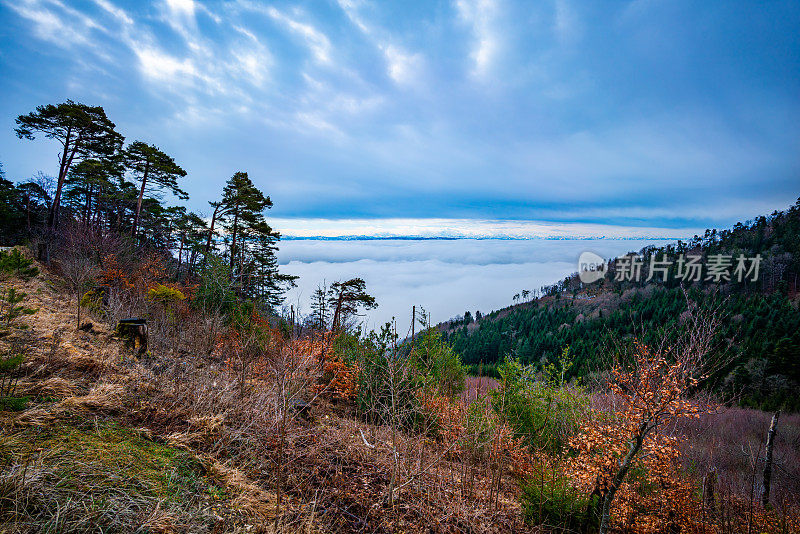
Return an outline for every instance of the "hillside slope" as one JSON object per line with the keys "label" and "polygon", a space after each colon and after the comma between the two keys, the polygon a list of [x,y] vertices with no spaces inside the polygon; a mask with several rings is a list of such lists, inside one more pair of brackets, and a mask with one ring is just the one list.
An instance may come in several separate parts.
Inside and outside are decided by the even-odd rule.
{"label": "hillside slope", "polygon": [[182,436],[190,428],[208,427],[208,420],[169,421],[153,416],[146,399],[139,396],[150,377],[146,369],[129,355],[112,331],[95,319],[81,330],[75,329],[74,303],[70,303],[51,281],[39,276],[25,282],[12,280],[13,287],[27,294],[26,305],[38,309],[2,339],[3,352],[24,350],[25,360],[16,371],[18,381],[12,395],[23,400],[20,411],[0,411],[0,482],[0,529],[4,532],[84,532],[94,530],[117,532],[220,532],[246,529],[274,517],[275,495],[260,488],[243,474],[214,456],[190,447]]}
{"label": "hillside slope", "polygon": [[[218,359],[155,352],[139,359],[97,315],[76,330],[74,301],[67,299],[57,276],[45,273],[26,281],[16,279],[6,283],[27,294],[25,305],[39,310],[20,320],[0,342],[0,354],[24,352],[25,360],[13,373],[19,381],[12,392],[18,406],[0,410],[0,529],[4,532],[84,532],[90,530],[114,532],[484,532],[529,531],[522,521],[518,499],[519,485],[508,475],[493,494],[487,489],[500,483],[478,468],[466,473],[460,460],[446,456],[451,447],[381,426],[369,425],[352,417],[347,403],[332,404],[319,397],[308,416],[287,421],[286,439],[281,452],[275,433],[262,421],[274,415],[268,391],[252,381],[253,392],[243,397],[237,382],[227,380]],[[396,454],[409,483],[396,489],[392,506],[384,499],[392,481],[392,454]],[[277,474],[282,472],[283,497],[279,503],[275,488]],[[464,476],[471,476],[470,496],[463,493]]]}
{"label": "hillside slope", "polygon": [[[787,210],[736,225],[730,230],[710,230],[686,243],[644,249],[635,257],[641,266],[641,276],[637,279],[630,270],[633,256],[609,260],[605,279],[585,285],[576,273],[555,285],[542,288],[539,297],[486,315],[479,321],[450,321],[439,326],[473,372],[493,373],[497,362],[510,353],[527,363],[553,363],[567,346],[574,364],[570,375],[584,377],[607,368],[606,355],[612,345],[621,339],[636,337],[646,343],[659,339],[663,332],[677,332],[689,300],[727,318],[718,334],[718,345],[731,362],[714,377],[716,390],[745,404],[768,409],[782,408],[800,412],[800,401],[795,394],[800,384],[800,312],[798,308],[798,275],[800,271],[800,206],[799,202]],[[680,258],[686,258],[698,257],[705,269],[697,279],[682,272]],[[744,256],[747,269],[751,268],[753,258],[759,257],[758,270],[740,281],[735,269],[740,256]],[[719,257],[730,263],[726,272],[729,279],[715,279],[708,267]],[[667,264],[666,273],[657,272],[652,280],[647,279],[651,261]]]}

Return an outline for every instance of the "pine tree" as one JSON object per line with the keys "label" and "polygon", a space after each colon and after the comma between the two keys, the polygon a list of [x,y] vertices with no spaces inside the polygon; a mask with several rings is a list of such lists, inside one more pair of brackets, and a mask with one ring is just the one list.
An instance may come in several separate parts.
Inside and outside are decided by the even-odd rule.
{"label": "pine tree", "polygon": [[242,245],[242,233],[254,227],[263,221],[263,210],[273,207],[269,197],[265,197],[261,191],[255,187],[246,172],[236,172],[228,181],[223,191],[222,208],[221,208],[224,224],[232,242],[229,249],[229,268],[233,277],[235,263],[242,257],[247,245]]}
{"label": "pine tree", "polygon": [[65,204],[71,205],[84,224],[91,224],[94,212],[98,207],[101,194],[110,192],[115,189],[112,179],[119,180],[123,173],[123,168],[118,158],[109,158],[99,159],[91,158],[80,162],[72,168],[65,182]]}
{"label": "pine tree", "polygon": [[312,310],[311,319],[314,328],[323,331],[326,329],[329,318],[330,312],[328,305],[328,289],[324,284],[317,287],[312,296],[310,305]]}
{"label": "pine tree", "polygon": [[374,297],[366,293],[366,285],[364,280],[360,278],[356,278],[342,282],[334,282],[331,286],[328,292],[328,302],[333,311],[332,329],[340,328],[351,317],[357,315],[360,308],[371,309],[377,307],[377,303]]}
{"label": "pine tree", "polygon": [[177,246],[178,271],[184,264],[184,256],[187,256],[186,260],[187,270],[191,272],[193,268],[195,258],[200,246],[203,242],[207,226],[204,220],[200,216],[193,212],[187,213],[185,209],[181,208],[173,208],[175,211],[172,223],[172,235],[171,237],[173,249]]}
{"label": "pine tree", "polygon": [[[279,273],[276,255],[280,234],[272,229],[266,221],[263,212],[273,206],[269,197],[264,195],[252,182],[246,172],[236,172],[226,184],[221,202],[210,204],[215,208],[212,222],[220,221],[226,232],[226,241],[229,240],[228,253],[229,273],[240,295],[258,300],[267,306],[274,309],[282,302],[284,293],[295,284],[296,277]],[[209,227],[206,251],[210,250],[213,237],[213,227]]]}
{"label": "pine tree", "polygon": [[55,195],[48,219],[48,225],[51,229],[58,224],[58,215],[64,183],[73,164],[85,159],[110,156],[119,151],[125,138],[115,130],[115,125],[106,115],[102,107],[92,107],[69,100],[63,104],[38,106],[34,112],[17,117],[15,133],[18,137],[33,140],[37,132],[44,134],[46,138],[55,139],[63,146],[59,159],[59,171]]}
{"label": "pine tree", "polygon": [[196,263],[199,256],[204,254],[205,246],[205,240],[209,227],[204,219],[194,212],[190,212],[187,216],[186,247],[188,254],[188,270],[189,274],[194,273]]}
{"label": "pine tree", "polygon": [[248,283],[245,288],[252,294],[260,299],[271,308],[275,308],[281,304],[285,292],[296,285],[295,281],[299,277],[279,273],[276,253],[278,249],[277,244],[280,238],[280,234],[276,232],[263,220],[245,229],[246,238],[252,243],[251,255],[252,259],[252,274],[248,279]]}
{"label": "pine tree", "polygon": [[167,190],[177,197],[183,200],[188,199],[188,194],[178,187],[177,179],[186,176],[186,171],[176,164],[174,159],[153,145],[149,145],[140,141],[135,141],[126,148],[124,155],[125,164],[131,171],[140,184],[133,225],[131,232],[135,237],[138,228],[143,199],[148,188],[159,191]]}

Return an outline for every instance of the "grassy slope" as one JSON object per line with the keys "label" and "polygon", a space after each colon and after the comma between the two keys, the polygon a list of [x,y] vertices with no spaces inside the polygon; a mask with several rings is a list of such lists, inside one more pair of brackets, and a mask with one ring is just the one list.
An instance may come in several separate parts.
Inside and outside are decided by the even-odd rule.
{"label": "grassy slope", "polygon": [[[108,328],[95,319],[90,331],[76,331],[74,304],[43,275],[26,282],[12,282],[30,295],[26,305],[40,308],[38,313],[23,320],[31,326],[24,375],[15,394],[33,399],[24,412],[0,412],[0,532],[86,532],[274,532],[276,506],[273,473],[275,449],[261,427],[251,423],[266,406],[220,400],[227,390],[218,388],[209,365],[197,357],[171,363],[189,367],[189,373],[178,376],[156,370],[166,363],[157,353],[146,362],[135,361]],[[285,453],[289,467],[281,516],[281,532],[527,532],[537,529],[521,524],[517,481],[510,475],[504,477],[500,496],[494,503],[489,500],[490,475],[482,468],[472,473],[475,493],[465,497],[462,478],[468,475],[460,459],[446,456],[448,445],[366,424],[351,415],[346,406],[334,405],[321,399],[310,422],[293,422]],[[435,470],[426,469],[418,483],[405,486],[393,508],[384,499],[391,479],[393,441],[403,457],[402,468],[407,475],[436,462]],[[35,480],[27,475],[33,466],[50,478]]]}
{"label": "grassy slope", "polygon": [[125,413],[122,401],[132,362],[126,360],[113,333],[97,322],[88,333],[75,330],[73,307],[51,283],[40,276],[26,282],[10,282],[28,294],[27,305],[40,308],[36,314],[21,321],[27,329],[16,328],[2,343],[20,343],[27,355],[14,396],[30,398],[22,412],[0,411],[0,532],[219,532],[236,531],[269,518],[270,495],[250,483],[245,476],[207,456],[198,454],[182,443],[168,443],[145,428],[134,428]]}

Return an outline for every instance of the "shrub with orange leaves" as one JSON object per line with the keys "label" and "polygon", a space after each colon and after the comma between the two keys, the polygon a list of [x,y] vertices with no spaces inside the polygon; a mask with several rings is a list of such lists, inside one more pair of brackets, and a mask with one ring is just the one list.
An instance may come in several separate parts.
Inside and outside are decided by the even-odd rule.
{"label": "shrub with orange leaves", "polygon": [[426,390],[420,390],[417,395],[421,410],[426,419],[426,427],[430,433],[435,434],[443,443],[453,443],[459,440],[464,431],[464,409],[465,405],[461,402],[453,402],[450,398],[439,395],[427,394]]}
{"label": "shrub with orange leaves", "polygon": [[117,254],[105,254],[101,263],[102,269],[99,279],[104,285],[130,290],[134,289],[143,292],[166,283],[168,276],[163,257],[156,253],[151,252],[136,260],[132,260],[123,265]]}
{"label": "shrub with orange leaves", "polygon": [[134,285],[129,278],[127,271],[122,268],[115,254],[108,254],[103,257],[101,264],[103,268],[99,278],[100,282],[104,285],[128,289],[133,288]]}
{"label": "shrub with orange leaves", "polygon": [[638,532],[654,532],[670,524],[692,529],[692,515],[686,504],[692,501],[692,486],[680,478],[677,440],[663,433],[664,424],[677,418],[696,417],[705,411],[705,406],[686,397],[696,386],[703,373],[704,345],[695,342],[677,349],[656,351],[635,343],[632,366],[617,365],[612,371],[609,387],[617,410],[597,413],[583,425],[579,434],[569,441],[569,446],[576,454],[567,467],[569,473],[579,486],[599,497],[601,533],[613,523]]}
{"label": "shrub with orange leaves", "polygon": [[419,392],[418,398],[422,412],[428,420],[433,423],[429,426],[441,443],[451,445],[449,456],[454,459],[468,457],[472,461],[484,461],[491,465],[497,466],[501,464],[511,473],[522,477],[531,473],[531,457],[523,437],[516,437],[512,428],[502,421],[485,398],[468,402],[460,399],[455,401],[445,396],[437,395],[429,395]]}
{"label": "shrub with orange leaves", "polygon": [[357,363],[349,363],[343,360],[338,354],[325,359],[324,366],[323,383],[317,385],[318,391],[329,393],[334,399],[351,400],[355,398],[357,392],[359,369]]}
{"label": "shrub with orange leaves", "polygon": [[324,332],[315,336],[306,338],[310,345],[307,350],[313,355],[321,369],[321,380],[313,386],[314,393],[320,395],[326,395],[333,399],[344,400],[353,400],[357,395],[360,368],[357,361],[350,361],[339,351],[334,348],[342,333]]}

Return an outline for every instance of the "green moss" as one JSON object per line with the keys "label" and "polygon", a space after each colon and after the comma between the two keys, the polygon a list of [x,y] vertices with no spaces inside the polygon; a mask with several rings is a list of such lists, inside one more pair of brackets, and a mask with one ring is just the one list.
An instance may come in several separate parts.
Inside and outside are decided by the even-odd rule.
{"label": "green moss", "polygon": [[7,410],[17,412],[24,410],[27,406],[31,399],[27,396],[23,397],[5,396],[0,398],[0,410]]}
{"label": "green moss", "polygon": [[[29,459],[41,452],[59,464],[58,460],[75,460],[75,465],[88,464],[98,467],[116,482],[158,498],[177,498],[185,490],[203,493],[217,490],[203,487],[203,467],[188,453],[144,438],[113,423],[100,425],[92,431],[82,430],[73,426],[56,426],[43,432],[28,431],[15,435],[3,444],[5,448],[10,446],[12,456]],[[82,477],[79,469],[64,474],[79,484]]]}
{"label": "green moss", "polygon": [[[80,420],[70,424],[59,423],[46,427],[32,427],[13,434],[0,437],[0,473],[4,475],[17,474],[15,479],[25,482],[14,487],[0,486],[0,504],[29,498],[25,521],[51,531],[82,531],[94,525],[101,526],[104,531],[127,531],[158,508],[179,520],[207,524],[214,521],[206,504],[226,498],[225,492],[206,477],[203,466],[189,453],[145,438],[137,433],[113,423],[99,423],[89,420]],[[36,477],[19,476],[19,472],[33,470],[37,473]],[[0,524],[12,518],[0,516]]]}

